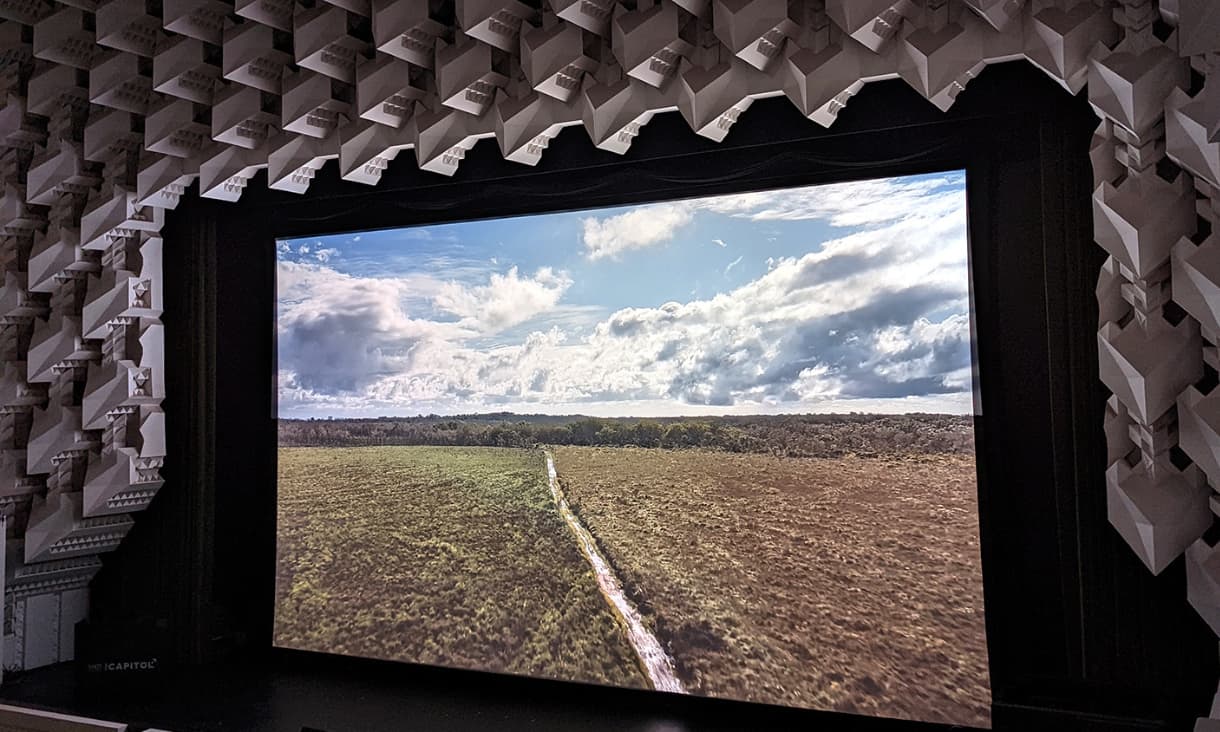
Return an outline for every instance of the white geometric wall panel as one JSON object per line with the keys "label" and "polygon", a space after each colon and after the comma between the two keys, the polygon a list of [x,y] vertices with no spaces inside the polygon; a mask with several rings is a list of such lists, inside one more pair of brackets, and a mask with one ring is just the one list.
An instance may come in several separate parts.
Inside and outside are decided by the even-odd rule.
{"label": "white geometric wall panel", "polygon": [[0,0],[0,515],[6,527],[4,666],[26,668],[72,657],[71,626],[86,612],[88,580],[159,490],[165,449],[163,324],[160,225],[193,181],[204,197],[235,201],[260,169],[272,188],[303,193],[320,167],[335,159],[342,178],[374,186],[392,159],[412,153],[420,168],[451,176],[476,141],[493,137],[508,161],[536,165],[562,127],[582,126],[597,147],[623,154],[656,113],[678,111],[696,134],[721,141],[735,123],[766,124],[746,112],[755,99],[784,95],[812,122],[828,127],[866,82],[900,78],[942,110],[988,64],[1025,58],[1075,94],[1084,93],[1100,119],[1092,144],[1094,238],[1110,255],[1098,278],[1100,378],[1112,393],[1105,415],[1109,520],[1154,573],[1184,554],[1190,603],[1220,634],[1220,551],[1202,538],[1220,509],[1220,389],[1220,213],[1220,4],[1204,0],[456,0],[446,16],[433,15],[437,4],[407,0]]}

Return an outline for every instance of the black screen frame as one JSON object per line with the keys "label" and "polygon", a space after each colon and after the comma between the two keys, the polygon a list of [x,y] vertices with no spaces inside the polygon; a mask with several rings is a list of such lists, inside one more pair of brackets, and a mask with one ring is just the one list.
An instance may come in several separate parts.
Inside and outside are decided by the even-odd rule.
{"label": "black screen frame", "polygon": [[453,179],[419,171],[404,152],[375,188],[341,181],[331,162],[303,196],[268,190],[260,173],[237,204],[198,199],[193,188],[167,220],[165,254],[169,448],[165,488],[94,582],[92,622],[96,627],[128,627],[137,616],[166,629],[163,652],[184,666],[257,667],[274,677],[313,672],[310,683],[378,686],[386,677],[445,696],[455,682],[475,691],[453,697],[458,705],[504,705],[535,714],[559,688],[568,707],[593,703],[611,710],[683,718],[828,725],[832,728],[900,728],[889,721],[753,705],[292,651],[272,647],[275,536],[274,313],[275,239],[496,217],[575,208],[583,209],[755,189],[966,169],[976,353],[982,414],[976,422],[985,600],[995,728],[1022,729],[1073,722],[1141,729],[1172,729],[1205,712],[1218,670],[1213,637],[1185,603],[1182,562],[1152,578],[1105,521],[1104,389],[1096,377],[1096,304],[1092,291],[1104,253],[1091,241],[1089,143],[1096,120],[1084,99],[1072,97],[1025,63],[991,66],[961,94],[951,112],[941,114],[901,81],[870,84],[847,106],[829,131],[804,120],[784,98],[758,101],[721,144],[696,137],[677,113],[657,115],[623,157],[594,149],[580,129],[562,131],[535,169],[504,162],[492,142],[476,144]]}

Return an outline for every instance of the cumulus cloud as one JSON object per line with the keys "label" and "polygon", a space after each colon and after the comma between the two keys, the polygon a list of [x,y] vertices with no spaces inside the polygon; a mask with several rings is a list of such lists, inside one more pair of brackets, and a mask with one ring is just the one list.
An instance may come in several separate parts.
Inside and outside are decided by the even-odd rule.
{"label": "cumulus cloud", "polygon": [[[824,186],[744,193],[693,200],[640,206],[624,213],[602,218],[592,216],[582,220],[582,241],[589,259],[615,258],[627,251],[655,246],[667,242],[701,210],[759,221],[825,220],[834,227],[876,227],[924,213],[922,209],[951,206],[959,196],[954,177],[909,179],[899,178],[870,180]],[[712,238],[711,242],[722,248],[728,246],[722,238]]]}
{"label": "cumulus cloud", "polygon": [[[497,410],[635,414],[704,412],[969,410],[972,379],[964,196],[936,181],[886,181],[857,184],[832,195],[820,189],[750,198],[740,196],[689,202],[667,219],[628,218],[643,208],[605,219],[585,219],[586,256],[594,259],[661,243],[701,208],[748,218],[794,218],[807,207],[848,230],[804,256],[768,256],[764,275],[713,297],[605,312],[561,302],[573,283],[567,273],[544,267],[523,275],[516,267],[472,281],[441,281],[423,276],[395,280],[347,277],[317,265],[281,263],[281,305],[289,314],[281,319],[281,404],[350,413],[414,413]],[[741,256],[724,269],[726,275],[744,260]],[[429,308],[429,320],[410,317]],[[866,210],[851,211],[854,199]]]}
{"label": "cumulus cloud", "polygon": [[320,262],[325,263],[329,262],[331,258],[339,254],[339,250],[336,248],[330,247],[332,248],[325,248],[319,249],[314,252],[314,257]]}
{"label": "cumulus cloud", "polygon": [[688,203],[679,202],[639,207],[618,215],[603,218],[589,217],[582,220],[582,240],[588,259],[615,258],[626,251],[654,246],[669,241],[679,229],[689,223],[693,217],[692,207]]}
{"label": "cumulus cloud", "polygon": [[[504,274],[492,273],[484,285],[470,286],[421,274],[392,277],[362,277],[341,273],[319,263],[281,261],[278,268],[279,334],[279,360],[294,388],[320,393],[366,390],[382,378],[417,369],[419,355],[433,353],[447,343],[460,342],[527,321],[554,306],[572,281],[565,274],[543,267],[531,277],[521,277],[515,267]],[[409,312],[429,308],[458,318],[447,320],[412,317]]]}
{"label": "cumulus cloud", "polygon": [[[582,411],[581,405],[619,401],[639,405],[667,402],[678,410],[703,409],[762,411],[787,406],[810,410],[834,400],[874,399],[959,393],[969,388],[960,371],[970,363],[968,318],[952,317],[937,322],[924,316],[958,293],[940,286],[925,284],[894,288],[886,276],[872,286],[870,273],[860,273],[849,286],[833,280],[810,285],[808,271],[817,264],[814,254],[784,261],[760,279],[711,299],[619,310],[598,323],[587,336],[574,339],[558,328],[533,332],[519,344],[487,349],[471,347],[462,337],[423,339],[413,349],[411,367],[369,383],[365,398],[376,404],[410,404],[418,411],[473,410],[505,407],[545,411],[549,405],[565,405],[568,411]],[[862,290],[844,299],[841,290]]]}
{"label": "cumulus cloud", "polygon": [[960,285],[915,277],[903,281],[899,266],[873,267],[843,278],[817,276],[829,260],[815,253],[796,259],[781,260],[768,274],[727,294],[689,303],[620,310],[600,325],[586,345],[592,352],[579,362],[634,375],[633,391],[698,405],[731,405],[737,402],[809,402],[827,398],[876,398],[961,391],[961,383],[947,378],[969,362],[969,323],[965,315],[936,322],[922,317],[963,295]]}
{"label": "cumulus cloud", "polygon": [[470,287],[454,282],[446,283],[434,297],[436,307],[460,317],[461,322],[482,332],[495,332],[522,323],[555,306],[572,282],[568,276],[549,267],[539,268],[532,277],[520,277],[517,266],[513,266],[504,274],[493,273],[487,285]]}
{"label": "cumulus cloud", "polygon": [[413,352],[422,341],[429,339],[448,339],[463,336],[459,326],[410,317],[403,306],[414,295],[411,278],[391,279],[358,277],[342,274],[318,264],[282,261],[278,265],[279,304],[278,323],[279,361],[293,376],[293,382],[301,388],[324,392],[351,392],[365,388],[376,379],[411,369]]}

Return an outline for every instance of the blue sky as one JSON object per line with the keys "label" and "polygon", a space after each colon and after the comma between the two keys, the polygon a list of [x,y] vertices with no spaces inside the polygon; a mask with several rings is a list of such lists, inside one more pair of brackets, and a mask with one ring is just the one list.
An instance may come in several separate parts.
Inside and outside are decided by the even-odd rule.
{"label": "blue sky", "polygon": [[282,417],[364,416],[501,411],[647,416],[714,413],[972,411],[964,175],[958,172],[623,207],[281,241],[279,245],[279,408]]}

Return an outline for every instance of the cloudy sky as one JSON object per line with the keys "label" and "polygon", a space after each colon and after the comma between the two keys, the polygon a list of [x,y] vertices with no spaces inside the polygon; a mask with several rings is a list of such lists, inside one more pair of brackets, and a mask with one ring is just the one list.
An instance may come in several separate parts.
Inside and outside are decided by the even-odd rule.
{"label": "cloudy sky", "polygon": [[495,411],[612,416],[803,412],[972,412],[972,396],[964,173],[951,173],[695,199],[657,204],[281,241],[278,266],[279,411],[284,418],[473,413]]}

